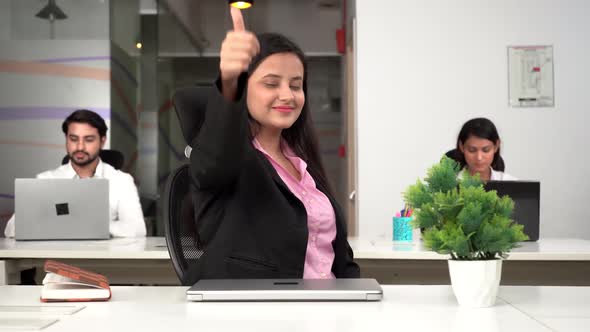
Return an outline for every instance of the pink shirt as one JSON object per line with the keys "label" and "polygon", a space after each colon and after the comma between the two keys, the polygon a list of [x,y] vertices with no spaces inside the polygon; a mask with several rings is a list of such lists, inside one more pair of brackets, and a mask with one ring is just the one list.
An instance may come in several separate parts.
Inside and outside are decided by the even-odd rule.
{"label": "pink shirt", "polygon": [[307,170],[307,165],[301,158],[297,157],[287,144],[283,144],[283,152],[285,156],[292,164],[301,176],[301,181],[294,177],[270,156],[260,145],[258,141],[254,138],[253,143],[254,147],[263,153],[273,166],[283,181],[295,196],[302,202],[306,209],[307,214],[308,234],[308,240],[303,275],[304,279],[322,279],[335,278],[331,270],[335,254],[332,246],[332,242],[336,236],[336,223],[334,210],[327,196],[317,189],[315,182]]}

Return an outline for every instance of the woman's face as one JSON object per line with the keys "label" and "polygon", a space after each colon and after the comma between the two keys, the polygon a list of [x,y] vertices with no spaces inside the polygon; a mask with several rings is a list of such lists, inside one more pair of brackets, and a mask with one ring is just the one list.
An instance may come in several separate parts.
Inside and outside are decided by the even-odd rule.
{"label": "woman's face", "polygon": [[281,130],[291,127],[300,115],[305,102],[305,95],[303,89],[304,68],[302,63],[298,57],[292,53],[276,53],[263,60],[252,74],[248,81],[247,100],[247,104],[250,115],[265,129],[277,129]]}
{"label": "woman's face", "polygon": [[495,142],[475,136],[470,136],[464,143],[460,145],[461,152],[464,154],[465,160],[471,172],[483,174],[488,171],[494,159],[494,155],[498,149],[499,141]]}

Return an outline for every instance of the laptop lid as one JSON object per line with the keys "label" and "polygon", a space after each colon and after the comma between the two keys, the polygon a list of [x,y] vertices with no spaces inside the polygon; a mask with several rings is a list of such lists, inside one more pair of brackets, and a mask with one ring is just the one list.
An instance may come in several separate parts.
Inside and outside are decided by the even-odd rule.
{"label": "laptop lid", "polygon": [[15,179],[15,239],[20,240],[59,240],[92,239],[109,239],[109,184],[107,179]]}
{"label": "laptop lid", "polygon": [[529,241],[536,241],[539,239],[540,217],[540,182],[532,181],[490,181],[485,184],[485,190],[496,190],[499,196],[507,195],[512,198],[515,204],[513,215],[513,220],[518,223],[524,226],[523,232],[529,236]]}
{"label": "laptop lid", "polygon": [[381,287],[375,279],[202,279],[187,290],[187,300],[192,301],[377,301],[382,299],[383,295]]}

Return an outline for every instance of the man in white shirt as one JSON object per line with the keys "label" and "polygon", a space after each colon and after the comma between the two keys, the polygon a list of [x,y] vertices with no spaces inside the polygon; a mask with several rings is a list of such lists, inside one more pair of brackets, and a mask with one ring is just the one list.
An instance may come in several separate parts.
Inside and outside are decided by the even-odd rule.
{"label": "man in white shirt", "polygon": [[[97,113],[87,110],[78,110],[69,115],[61,126],[66,138],[66,149],[70,162],[55,169],[40,173],[36,177],[40,179],[60,178],[67,179],[103,178],[109,179],[110,220],[109,229],[112,237],[142,237],[146,235],[146,228],[137,190],[132,176],[114,168],[100,159],[99,154],[106,141],[107,126],[104,120]],[[14,237],[15,229],[15,219],[14,214],[7,224],[4,233],[6,237]]]}

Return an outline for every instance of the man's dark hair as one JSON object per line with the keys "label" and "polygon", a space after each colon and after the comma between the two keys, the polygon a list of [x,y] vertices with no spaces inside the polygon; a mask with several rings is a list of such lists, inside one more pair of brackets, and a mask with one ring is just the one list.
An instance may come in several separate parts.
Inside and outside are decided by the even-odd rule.
{"label": "man's dark hair", "polygon": [[67,135],[69,126],[72,123],[85,123],[97,129],[99,134],[100,138],[106,137],[107,127],[105,122],[103,118],[98,114],[92,111],[84,109],[75,111],[66,118],[62,125],[62,130],[66,136]]}

